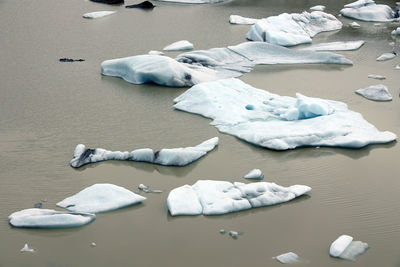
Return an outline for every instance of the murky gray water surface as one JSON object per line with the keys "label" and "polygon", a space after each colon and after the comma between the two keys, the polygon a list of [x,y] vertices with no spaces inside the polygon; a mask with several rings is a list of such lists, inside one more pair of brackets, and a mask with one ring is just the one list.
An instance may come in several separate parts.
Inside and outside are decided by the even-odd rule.
{"label": "murky gray water surface", "polygon": [[[359,150],[331,148],[305,148],[282,152],[271,151],[250,145],[231,136],[218,133],[207,118],[173,110],[173,99],[186,90],[149,85],[134,85],[117,78],[100,76],[100,64],[103,60],[146,53],[150,50],[160,50],[166,45],[185,38],[195,44],[195,50],[238,44],[244,40],[249,26],[229,25],[228,20],[230,14],[260,18],[287,12],[300,12],[318,4],[327,5],[326,12],[336,15],[347,1],[268,0],[236,1],[207,5],[187,5],[157,2],[157,7],[152,11],[126,9],[122,6],[109,6],[82,0],[35,1],[23,0],[0,0],[0,151],[0,266],[281,266],[273,257],[289,251],[297,253],[303,260],[299,266],[400,266],[400,210],[399,147],[397,143],[370,146]],[[340,18],[345,25],[341,31],[318,34],[313,43],[364,39],[366,43],[360,50],[342,53],[355,62],[354,66],[314,65],[280,66],[261,66],[240,78],[253,86],[283,95],[293,95],[297,92],[311,96],[343,101],[380,129],[400,134],[399,70],[394,69],[400,58],[384,62],[375,62],[376,57],[391,50],[390,42],[395,41],[389,33],[399,24],[389,23],[379,24],[360,22],[361,28],[356,30],[346,26],[352,20]],[[305,184],[314,188],[309,195],[285,204],[221,216],[173,217],[168,215],[166,200],[169,190],[184,184],[192,184],[199,179],[243,181],[242,176],[252,168],[261,168],[266,179],[282,185]],[[7,216],[15,211],[32,207],[35,203],[45,200],[43,208],[57,209],[55,203],[95,183],[112,183],[136,191],[140,183],[163,190],[163,194],[146,194],[147,200],[140,205],[98,215],[96,221],[84,227],[64,230],[17,229],[8,225]],[[200,160],[184,168],[157,166],[143,163],[105,162],[74,170],[68,164],[77,143],[114,150],[130,150],[147,147],[154,149],[195,145],[214,136],[220,137],[220,147]],[[369,244],[371,248],[355,263],[329,258],[329,245],[341,234],[348,234]],[[394,98],[392,102],[380,103],[367,100],[355,94],[354,90],[379,83],[387,85]],[[102,10],[117,10],[117,14],[97,20],[86,20],[81,17],[83,13]],[[234,230],[245,233],[236,240],[219,233],[219,229]],[[85,62],[61,63],[57,60],[62,57],[85,58]],[[19,252],[25,243],[36,249],[36,254]],[[368,79],[368,74],[378,74],[388,77],[383,81]],[[393,7],[395,1],[385,1]],[[399,51],[399,38],[395,47]]]}

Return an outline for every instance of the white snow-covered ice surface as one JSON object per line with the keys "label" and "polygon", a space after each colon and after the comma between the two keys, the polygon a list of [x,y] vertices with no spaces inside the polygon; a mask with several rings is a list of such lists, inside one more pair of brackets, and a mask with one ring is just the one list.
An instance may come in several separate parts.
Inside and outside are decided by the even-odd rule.
{"label": "white snow-covered ice surface", "polygon": [[233,183],[226,181],[204,180],[199,180],[193,185],[185,185],[171,190],[167,199],[167,203],[169,211],[172,216],[183,215],[218,215],[266,206],[274,205],[292,200],[293,199],[309,192],[311,188],[304,185],[293,185],[288,187],[284,187],[273,183],[265,182],[261,182],[246,184],[238,182]]}
{"label": "white snow-covered ice surface", "polygon": [[387,5],[380,4],[376,4],[374,0],[358,0],[358,1],[345,5],[343,9],[339,12],[344,16],[364,21],[379,22],[383,22],[392,21],[395,17],[395,12]]}
{"label": "white snow-covered ice surface", "polygon": [[210,123],[220,131],[237,137],[255,145],[276,150],[285,150],[303,146],[326,146],[356,148],[360,148],[370,144],[388,143],[396,140],[397,136],[391,132],[381,132],[363,118],[361,114],[348,109],[346,104],[341,102],[304,96],[299,93],[294,97],[276,95],[253,87],[237,79],[234,78],[199,84],[191,88],[174,100],[176,109],[201,115],[214,120]]}
{"label": "white snow-covered ice surface", "polygon": [[163,48],[164,51],[175,51],[186,50],[190,50],[194,48],[194,45],[188,41],[186,40],[180,40],[182,41],[178,41],[166,46],[166,47]]}
{"label": "white snow-covered ice surface", "polygon": [[355,91],[358,94],[370,100],[379,101],[390,101],[392,100],[392,96],[386,86],[381,84],[377,84],[379,85],[373,85],[366,88],[359,89]]}
{"label": "white snow-covered ice surface", "polygon": [[201,143],[198,145],[192,147],[174,148],[166,148],[156,151],[150,148],[137,149],[130,152],[126,151],[123,152],[119,151],[111,151],[100,148],[92,149],[88,149],[82,144],[77,145],[74,152],[73,158],[70,162],[71,167],[78,168],[84,165],[109,160],[117,160],[134,161],[145,162],[169,166],[185,166],[199,159],[215,148],[218,144],[218,137],[214,137]]}

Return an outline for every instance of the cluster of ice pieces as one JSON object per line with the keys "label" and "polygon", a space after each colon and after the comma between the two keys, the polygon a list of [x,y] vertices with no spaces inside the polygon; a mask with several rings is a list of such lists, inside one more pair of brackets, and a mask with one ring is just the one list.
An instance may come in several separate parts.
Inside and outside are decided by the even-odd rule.
{"label": "cluster of ice pieces", "polygon": [[373,85],[366,88],[356,90],[355,92],[360,95],[368,99],[376,101],[390,101],[392,100],[392,96],[389,91],[387,87],[384,85],[381,84],[377,85]]}
{"label": "cluster of ice pieces", "polygon": [[205,141],[198,145],[193,147],[176,148],[166,149],[165,148],[155,152],[149,148],[137,149],[130,152],[126,151],[125,152],[117,151],[111,151],[100,148],[92,149],[88,149],[82,144],[77,145],[74,152],[73,158],[70,162],[71,167],[77,168],[87,164],[109,160],[116,160],[137,161],[170,166],[185,166],[199,159],[217,146],[219,141],[218,136]]}
{"label": "cluster of ice pieces", "polygon": [[179,87],[190,86],[203,82],[234,77],[238,77],[247,72],[251,71],[254,66],[259,64],[352,64],[352,62],[341,55],[328,52],[320,52],[292,50],[284,47],[262,42],[246,42],[238,45],[221,48],[214,48],[207,50],[201,50],[188,52],[178,55],[176,59],[158,55],[141,55],[104,61],[101,65],[101,73],[104,75],[120,77],[126,81],[135,84],[150,83],[154,83],[165,86]]}
{"label": "cluster of ice pieces", "polygon": [[396,14],[389,6],[380,4],[376,4],[373,0],[358,0],[358,1],[345,5],[343,9],[339,12],[344,16],[364,21],[381,22],[390,21],[395,18]]}
{"label": "cluster of ice pieces", "polygon": [[352,237],[348,235],[342,235],[339,237],[331,244],[329,253],[333,257],[338,257],[343,259],[355,261],[357,257],[365,253],[368,248],[369,248],[368,244],[360,241],[353,241],[353,237]]}
{"label": "cluster of ice pieces", "polygon": [[289,201],[310,191],[310,187],[303,185],[295,185],[288,187],[281,186],[274,183],[261,182],[246,184],[237,182],[233,183],[225,181],[199,180],[193,186],[185,185],[174,189],[168,194],[167,203],[169,211],[172,216],[181,215],[216,215],[240,211],[248,209],[277,204]]}
{"label": "cluster of ice pieces", "polygon": [[95,184],[91,186],[84,189],[76,194],[65,199],[57,203],[57,206],[67,209],[74,212],[97,213],[110,211],[118,209],[140,203],[146,199],[145,197],[139,195],[132,192],[131,191],[119,186],[111,184]]}
{"label": "cluster of ice pieces", "polygon": [[116,11],[99,11],[95,12],[92,12],[83,14],[83,18],[93,19],[100,18],[116,13]]}
{"label": "cluster of ice pieces", "polygon": [[344,42],[340,41],[334,42],[324,43],[314,44],[308,47],[300,49],[302,50],[321,51],[343,51],[356,50],[360,48],[365,42],[366,41],[360,40],[356,41],[350,41]]}
{"label": "cluster of ice pieces", "polygon": [[320,32],[338,30],[342,28],[342,24],[335,16],[319,11],[314,11],[310,13],[304,11],[302,14],[294,13],[292,14],[284,13],[277,16],[273,16],[263,19],[258,20],[251,28],[247,35],[246,34],[247,39],[254,41],[261,41],[286,46],[292,46],[305,43],[311,43],[314,36]]}
{"label": "cluster of ice pieces", "polygon": [[262,180],[264,177],[264,175],[263,175],[261,170],[259,169],[254,169],[252,170],[245,175],[244,174],[243,178],[248,179],[255,179]]}
{"label": "cluster of ice pieces", "polygon": [[372,125],[363,119],[362,115],[348,109],[346,104],[341,102],[308,97],[297,93],[296,98],[276,95],[253,87],[237,79],[233,78],[195,85],[174,100],[176,109],[201,115],[214,120],[210,123],[218,128],[221,132],[231,134],[252,144],[276,150],[292,149],[302,146],[329,146],[355,148],[363,147],[369,144],[386,143],[396,140],[397,136],[390,132],[380,132]]}
{"label": "cluster of ice pieces", "polygon": [[186,50],[190,50],[194,48],[193,44],[186,40],[182,40],[173,43],[163,48],[164,51],[175,51]]}

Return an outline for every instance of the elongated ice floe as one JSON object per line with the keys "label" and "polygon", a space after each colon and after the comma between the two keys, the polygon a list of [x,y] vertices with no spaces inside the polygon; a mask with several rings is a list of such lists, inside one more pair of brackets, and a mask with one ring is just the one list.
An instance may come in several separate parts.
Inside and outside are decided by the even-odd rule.
{"label": "elongated ice floe", "polygon": [[274,94],[253,87],[237,79],[233,78],[195,85],[174,100],[176,109],[201,115],[214,120],[210,123],[220,131],[235,136],[252,144],[276,150],[284,150],[304,146],[331,146],[336,147],[359,148],[372,144],[386,143],[396,140],[397,136],[391,132],[380,132],[372,125],[363,119],[362,115],[348,109],[346,104],[341,102],[316,98],[307,97],[296,93],[296,98]]}
{"label": "elongated ice floe", "polygon": [[364,254],[369,247],[368,244],[360,241],[353,241],[353,237],[352,237],[348,235],[341,235],[331,244],[329,253],[332,257],[336,257],[344,259],[349,260],[355,261],[360,255]]}
{"label": "elongated ice floe", "polygon": [[354,41],[340,42],[342,41],[325,43],[314,44],[308,47],[300,49],[302,50],[321,51],[343,51],[356,50],[360,48],[365,42],[366,41],[360,40],[356,41]]}
{"label": "elongated ice floe", "polygon": [[317,5],[312,7],[311,6],[310,10],[315,11],[324,11],[326,7],[323,5]]}
{"label": "elongated ice floe", "polygon": [[10,224],[16,227],[29,228],[69,228],[81,226],[89,223],[96,219],[96,215],[88,213],[66,212],[58,211],[47,209],[43,209],[31,208],[12,213],[8,218]]}
{"label": "elongated ice floe", "polygon": [[95,12],[92,12],[83,14],[83,18],[93,19],[100,18],[116,13],[116,11],[99,11]]}
{"label": "elongated ice floe", "polygon": [[163,48],[164,51],[175,51],[186,50],[190,50],[194,48],[193,44],[186,40],[182,40],[173,43]]}
{"label": "elongated ice floe", "polygon": [[145,197],[141,196],[130,191],[125,188],[116,185],[110,184],[95,184],[91,186],[84,189],[76,194],[61,201],[57,203],[57,206],[62,207],[69,210],[74,212],[97,213],[110,211],[118,209],[140,203],[146,199]]}
{"label": "elongated ice floe", "polygon": [[250,25],[254,24],[259,20],[257,19],[251,18],[239,16],[240,15],[230,15],[229,20],[230,23],[233,24],[246,25]]}
{"label": "elongated ice floe", "polygon": [[303,51],[290,49],[280,46],[262,42],[245,42],[238,45],[219,48],[214,48],[207,50],[200,50],[188,52],[178,55],[175,60],[166,56],[152,55],[141,55],[117,59],[107,60],[101,63],[101,73],[104,75],[120,77],[126,81],[135,84],[150,83],[154,83],[165,86],[178,87],[191,86],[203,82],[240,76],[251,71],[254,66],[258,64],[352,64],[352,62],[341,55],[326,52]]}
{"label": "elongated ice floe", "polygon": [[381,84],[377,85],[373,85],[366,88],[356,90],[355,92],[360,95],[368,99],[376,101],[390,101],[392,100],[392,96],[389,91],[387,87],[384,85]]}
{"label": "elongated ice floe", "polygon": [[88,149],[82,144],[77,145],[74,152],[73,158],[70,162],[71,167],[77,168],[87,164],[109,160],[115,160],[138,161],[170,166],[184,166],[197,160],[215,148],[218,144],[218,137],[214,137],[201,143],[197,146],[180,148],[162,149],[156,152],[149,148],[137,149],[130,152],[126,151],[125,152],[117,151],[111,151],[100,148],[92,149]]}
{"label": "elongated ice floe", "polygon": [[294,13],[292,14],[284,13],[277,16],[273,16],[259,20],[254,24],[246,35],[247,39],[254,41],[261,41],[286,46],[292,46],[305,43],[311,43],[314,36],[320,32],[338,30],[342,28],[342,24],[335,16],[319,11],[314,11],[310,13],[304,11],[302,14]]}
{"label": "elongated ice floe", "polygon": [[364,21],[381,22],[390,21],[395,18],[395,13],[389,6],[380,4],[376,4],[373,0],[361,0],[345,5],[343,9],[339,12],[344,16]]}
{"label": "elongated ice floe", "polygon": [[309,192],[311,188],[304,185],[295,185],[288,187],[281,186],[274,183],[262,182],[246,184],[237,182],[233,183],[225,181],[199,180],[193,186],[185,185],[174,189],[168,194],[167,203],[169,211],[172,216],[181,215],[217,215],[255,208],[265,206],[273,205],[289,201],[293,199]]}
{"label": "elongated ice floe", "polygon": [[376,60],[379,61],[384,61],[392,59],[396,57],[396,53],[394,52],[387,52],[389,53],[384,53],[377,58]]}
{"label": "elongated ice floe", "polygon": [[380,75],[371,74],[367,76],[369,77],[368,78],[376,79],[381,80],[387,79],[385,78],[387,77]]}

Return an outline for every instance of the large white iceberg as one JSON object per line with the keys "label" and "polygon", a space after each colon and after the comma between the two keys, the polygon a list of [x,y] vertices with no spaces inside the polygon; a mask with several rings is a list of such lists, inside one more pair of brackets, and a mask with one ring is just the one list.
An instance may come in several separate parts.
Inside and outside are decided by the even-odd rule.
{"label": "large white iceberg", "polygon": [[203,82],[240,76],[244,73],[251,71],[254,66],[258,64],[352,64],[352,62],[341,55],[327,52],[302,51],[289,49],[284,47],[262,42],[246,42],[238,45],[220,48],[214,48],[207,50],[200,50],[188,52],[178,55],[175,60],[166,56],[152,55],[141,55],[117,59],[107,60],[101,63],[101,73],[104,75],[120,77],[126,81],[135,84],[150,83],[154,83],[165,86],[181,87],[194,85]]}
{"label": "large white iceberg", "polygon": [[47,209],[31,208],[12,213],[8,218],[10,224],[16,227],[31,228],[68,228],[81,226],[89,223],[96,219],[96,215],[88,213],[66,212],[58,211]]}
{"label": "large white iceberg", "polygon": [[218,144],[218,137],[214,137],[201,143],[197,146],[180,148],[162,149],[156,152],[149,148],[137,149],[130,152],[126,151],[125,152],[117,151],[111,151],[100,148],[92,149],[88,149],[82,144],[77,145],[74,152],[73,158],[70,162],[71,167],[77,168],[86,164],[110,160],[140,161],[169,166],[184,166],[197,160],[215,148]]}
{"label": "large white iceberg", "polygon": [[181,215],[197,215],[201,214],[208,215],[217,215],[265,206],[273,205],[289,201],[310,191],[310,187],[303,185],[295,185],[288,187],[281,186],[274,183],[262,182],[246,184],[237,182],[233,183],[225,181],[199,180],[193,186],[185,185],[174,189],[168,194],[167,203],[169,211],[172,216]]}
{"label": "large white iceberg", "polygon": [[344,16],[364,21],[381,22],[390,21],[395,18],[395,13],[389,6],[380,4],[376,4],[373,0],[361,0],[345,5],[343,9],[339,12]]}
{"label": "large white iceberg", "polygon": [[110,211],[118,209],[140,203],[146,199],[145,197],[141,196],[130,191],[125,188],[116,185],[110,184],[95,184],[91,186],[84,189],[76,194],[61,201],[57,203],[57,206],[62,207],[74,212],[97,213]]}
{"label": "large white iceberg", "polygon": [[93,19],[100,18],[116,13],[116,11],[95,11],[97,12],[92,12],[83,14],[83,18]]}
{"label": "large white iceberg", "polygon": [[329,253],[332,257],[336,257],[344,259],[349,260],[355,261],[360,255],[364,254],[369,247],[368,244],[360,241],[353,241],[353,237],[352,237],[348,235],[341,235],[331,244]]}
{"label": "large white iceberg", "polygon": [[254,41],[261,41],[286,46],[292,46],[305,43],[311,43],[314,36],[320,32],[338,30],[342,28],[342,24],[335,16],[320,11],[316,11],[309,13],[305,11],[302,14],[294,13],[292,14],[284,13],[277,16],[273,16],[263,19],[258,20],[251,28],[247,35],[246,34],[247,39]]}
{"label": "large white iceberg", "polygon": [[307,97],[297,93],[296,98],[274,94],[253,87],[237,79],[233,78],[195,85],[174,100],[176,109],[201,115],[214,120],[210,123],[218,128],[221,132],[231,134],[252,144],[276,150],[284,150],[304,146],[329,146],[355,148],[363,147],[369,144],[387,143],[396,140],[397,136],[393,133],[387,131],[383,132],[378,131],[375,127],[363,119],[362,115],[348,109],[346,104],[336,101]]}
{"label": "large white iceberg", "polygon": [[351,41],[341,42],[343,41],[324,43],[314,44],[308,47],[302,49],[302,50],[321,51],[343,51],[356,50],[360,48],[365,42],[366,41],[360,40],[356,41]]}
{"label": "large white iceberg", "polygon": [[373,85],[366,88],[356,90],[355,92],[360,95],[368,99],[376,101],[390,101],[392,100],[392,96],[386,86],[381,84],[377,84],[379,85]]}

